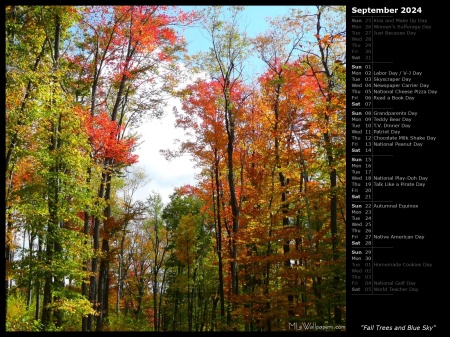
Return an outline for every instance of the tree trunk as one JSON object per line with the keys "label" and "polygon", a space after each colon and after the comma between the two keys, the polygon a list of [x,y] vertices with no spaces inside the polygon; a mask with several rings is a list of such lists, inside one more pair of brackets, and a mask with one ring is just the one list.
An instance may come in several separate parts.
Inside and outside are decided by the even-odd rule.
{"label": "tree trunk", "polygon": [[[322,44],[318,43],[321,59],[321,60],[328,83],[328,87],[322,93],[326,100],[326,106],[324,119],[327,126],[326,131],[323,135],[328,164],[330,172],[329,174],[330,184],[330,230],[332,238],[332,251],[333,261],[338,261],[339,255],[337,248],[338,243],[337,218],[337,198],[336,194],[337,176],[333,154],[333,149],[331,139],[328,130],[329,122],[329,112],[332,102],[332,93],[334,86],[332,75],[326,60],[324,48]],[[334,298],[334,318],[336,324],[341,324],[342,320],[342,312],[339,304],[341,300],[339,290],[340,277],[336,272],[333,278]],[[317,31],[316,38],[320,39],[321,21],[321,12],[319,7],[316,27]]]}
{"label": "tree trunk", "polygon": [[[94,252],[95,256],[92,258],[91,265],[90,288],[89,295],[89,299],[92,305],[94,310],[98,310],[96,301],[97,297],[97,278],[98,266],[100,242],[100,219],[96,217],[94,220],[93,243]],[[105,171],[102,174],[102,182],[99,189],[98,194],[98,198],[100,199],[104,197],[104,193],[106,182],[107,177]],[[87,331],[93,331],[93,322],[94,316],[89,314],[87,325]]]}
{"label": "tree trunk", "polygon": [[99,278],[98,287],[98,310],[99,314],[97,317],[97,322],[96,331],[102,331],[104,321],[107,321],[108,315],[108,299],[109,287],[108,285],[109,259],[108,255],[109,251],[109,243],[107,239],[103,238],[102,243],[101,252],[102,250],[102,256],[100,264]]}
{"label": "tree trunk", "polygon": [[[103,323],[107,321],[108,317],[108,313],[109,277],[109,235],[110,235],[104,225],[104,235],[103,233],[101,252],[102,250],[102,256],[100,264],[100,269],[98,285],[98,306],[99,316],[97,316],[97,324],[96,331],[102,331]],[[110,160],[105,160],[104,167],[106,168],[105,177],[106,175],[105,184],[105,191],[104,198],[107,203],[107,207],[105,208],[104,215],[107,222],[111,217],[111,207],[108,202],[111,197],[111,181],[112,177],[109,170]]]}
{"label": "tree trunk", "polygon": [[[225,309],[224,288],[224,284],[222,252],[222,225],[221,220],[220,197],[219,170],[219,160],[217,152],[217,149],[214,149],[214,154],[215,158],[214,163],[214,172],[216,195],[215,211],[217,222],[216,228],[217,230],[216,241],[218,260],[219,286],[218,291],[219,291],[220,307],[220,312],[222,319],[225,317]],[[214,187],[212,191],[213,197],[213,206],[214,204]]]}

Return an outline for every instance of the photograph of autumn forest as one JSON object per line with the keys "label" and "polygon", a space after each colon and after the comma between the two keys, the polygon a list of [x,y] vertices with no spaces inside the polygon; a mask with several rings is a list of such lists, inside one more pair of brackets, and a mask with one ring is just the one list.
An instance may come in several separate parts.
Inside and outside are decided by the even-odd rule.
{"label": "photograph of autumn forest", "polygon": [[332,332],[346,329],[346,6],[82,6],[6,5],[5,12],[5,309],[6,331],[165,331],[213,332],[218,331],[280,331],[318,329]]}

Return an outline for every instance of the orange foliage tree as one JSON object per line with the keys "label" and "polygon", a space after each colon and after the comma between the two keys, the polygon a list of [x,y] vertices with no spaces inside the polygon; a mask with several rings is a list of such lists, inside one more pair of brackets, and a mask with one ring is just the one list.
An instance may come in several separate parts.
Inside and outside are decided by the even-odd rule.
{"label": "orange foliage tree", "polygon": [[[279,18],[271,22],[272,28],[252,41],[256,50],[266,65],[266,70],[258,79],[258,86],[251,90],[243,85],[234,71],[243,44],[223,38],[236,28],[233,22],[208,26],[214,45],[210,69],[213,79],[208,81],[200,80],[183,91],[182,112],[177,112],[177,126],[189,130],[192,139],[181,144],[181,151],[191,152],[204,170],[198,188],[210,191],[198,196],[208,198],[216,229],[216,247],[219,259],[218,271],[220,284],[224,286],[224,303],[227,308],[227,323],[229,330],[243,327],[247,330],[286,330],[289,324],[315,319],[324,324],[327,320],[325,313],[328,308],[334,308],[332,319],[335,324],[342,324],[345,263],[345,72],[341,61],[344,40],[340,32],[317,40],[313,30],[325,21],[326,9],[319,7],[313,15],[293,11],[289,19]],[[213,11],[210,23],[219,22]],[[343,26],[327,26],[330,32]],[[223,27],[223,36],[219,31]]]}

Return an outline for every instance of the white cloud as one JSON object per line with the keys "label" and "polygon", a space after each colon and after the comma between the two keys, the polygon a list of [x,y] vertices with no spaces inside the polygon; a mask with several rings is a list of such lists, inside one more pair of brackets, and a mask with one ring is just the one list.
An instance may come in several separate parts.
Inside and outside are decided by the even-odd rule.
{"label": "white cloud", "polygon": [[[139,156],[139,162],[136,164],[144,169],[150,182],[136,191],[134,199],[144,201],[152,192],[156,192],[160,194],[165,205],[170,201],[169,196],[174,192],[174,188],[188,184],[195,185],[195,175],[200,172],[200,169],[194,167],[193,157],[189,154],[185,154],[169,161],[160,153],[160,150],[178,150],[179,143],[175,144],[175,140],[186,140],[185,131],[175,127],[175,117],[173,111],[174,106],[181,111],[181,102],[179,98],[169,98],[164,114],[160,119],[152,118],[145,118],[142,124],[135,130],[139,136],[139,141],[140,145],[134,153]],[[184,79],[178,83],[177,89],[180,89],[200,78],[206,80],[209,76],[204,72],[193,74],[183,62],[178,65],[178,74],[180,79]],[[150,83],[153,89],[160,84],[160,77]],[[161,74],[167,71],[161,63],[159,73]],[[138,89],[144,92],[149,89],[145,84]]]}
{"label": "white cloud", "polygon": [[135,199],[140,200],[145,200],[152,191],[159,193],[162,197],[163,202],[167,204],[169,200],[169,196],[174,192],[174,188],[187,184],[195,184],[195,175],[199,172],[192,160],[192,156],[187,154],[177,158],[168,161],[160,153],[160,149],[167,149],[176,150],[178,145],[174,143],[175,139],[185,140],[184,130],[175,127],[175,117],[172,110],[175,105],[179,110],[181,106],[179,99],[173,98],[168,103],[164,116],[160,119],[152,119],[143,123],[136,131],[141,135],[140,140],[141,144],[135,153],[139,155],[139,161],[138,165],[144,168],[150,180],[150,182],[136,192]]}

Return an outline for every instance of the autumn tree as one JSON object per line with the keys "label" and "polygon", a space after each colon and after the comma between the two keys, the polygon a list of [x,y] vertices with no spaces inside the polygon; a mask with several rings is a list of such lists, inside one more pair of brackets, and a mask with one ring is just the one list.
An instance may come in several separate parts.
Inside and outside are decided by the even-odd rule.
{"label": "autumn tree", "polygon": [[[24,149],[29,149],[33,139],[26,136],[31,134],[32,126],[39,118],[37,107],[40,101],[35,98],[39,81],[38,72],[48,52],[48,46],[42,26],[39,22],[39,11],[38,7],[8,6],[5,8],[6,44],[5,56],[6,68],[5,101],[5,190],[6,221],[5,228],[5,260],[6,271],[5,294],[7,294],[12,278],[11,270],[15,247],[15,234],[19,228],[15,226],[15,216],[19,214],[15,208],[21,202],[21,198],[14,195],[16,190],[20,189],[22,184],[32,180],[29,173],[35,165],[35,160],[27,159],[28,152]],[[40,194],[37,189],[36,194]]]}
{"label": "autumn tree", "polygon": [[[95,136],[91,136],[93,149],[92,156],[98,158],[98,164],[103,166],[97,198],[105,201],[107,205],[104,209],[103,216],[107,220],[111,215],[111,209],[108,205],[108,201],[111,197],[111,179],[114,173],[120,171],[122,167],[134,163],[137,158],[122,156],[132,151],[133,144],[125,132],[141,121],[145,112],[158,116],[163,105],[162,94],[173,85],[174,62],[178,53],[183,50],[183,40],[171,26],[175,24],[189,22],[190,16],[177,9],[172,10],[165,6],[94,6],[85,8],[79,32],[81,36],[80,42],[74,52],[73,61],[78,67],[80,75],[76,92],[78,100],[86,105],[87,119],[91,120]],[[94,217],[93,240],[97,256],[91,263],[92,274],[89,293],[90,300],[97,303],[100,314],[97,320],[97,330],[101,330],[103,321],[108,317],[108,261],[100,258],[100,254],[107,255],[109,251],[109,243],[106,237],[100,238],[101,217]],[[93,330],[93,316],[83,323],[83,330]],[[85,232],[89,231],[90,213],[86,211],[85,220]],[[100,151],[96,151],[96,140],[109,139],[110,143],[100,142]],[[99,136],[99,130],[103,129],[105,138]]]}
{"label": "autumn tree", "polygon": [[125,241],[125,249],[123,265],[124,267],[124,281],[123,298],[125,302],[125,314],[130,311],[137,322],[144,314],[144,310],[147,306],[147,302],[150,302],[149,291],[152,281],[151,276],[152,260],[152,256],[147,238],[147,234],[142,221],[135,221],[131,226],[129,235]]}
{"label": "autumn tree", "polygon": [[167,269],[167,281],[163,311],[162,330],[183,331],[205,331],[212,328],[211,316],[209,308],[217,296],[217,270],[213,263],[217,263],[212,246],[212,228],[204,211],[203,203],[196,193],[185,188],[175,190],[170,197],[170,202],[164,207],[163,215],[167,228],[172,234],[172,239],[169,252],[170,254],[165,265]]}
{"label": "autumn tree", "polygon": [[174,110],[176,121],[176,127],[181,128],[194,137],[180,143],[180,149],[176,152],[164,150],[167,160],[185,153],[192,154],[199,167],[207,167],[210,174],[208,193],[203,200],[208,204],[212,201],[213,216],[215,227],[215,233],[216,251],[218,259],[218,292],[220,303],[220,317],[225,318],[224,274],[223,249],[223,221],[222,210],[223,188],[224,182],[222,176],[227,142],[224,121],[224,111],[217,102],[222,90],[220,84],[216,82],[207,82],[200,79],[186,87],[182,92],[182,111]]}
{"label": "autumn tree", "polygon": [[[235,63],[233,56],[244,56],[236,29],[229,35],[231,23],[220,20],[220,7],[207,13],[208,30],[212,45],[210,54],[200,54],[202,67],[208,71],[211,81],[199,80],[183,92],[183,114],[177,112],[177,125],[191,132],[193,139],[182,144],[181,150],[192,153],[203,170],[197,187],[212,194],[214,219],[223,223],[216,232],[216,245],[223,241],[217,234],[221,228],[227,235],[224,241],[230,249],[221,251],[224,260],[231,259],[230,274],[224,273],[224,285],[229,276],[231,283],[230,299],[241,303],[231,312],[244,320],[228,321],[235,328],[243,323],[247,330],[261,329],[270,330],[286,329],[285,323],[316,316],[323,323],[332,296],[338,304],[342,283],[334,287],[331,275],[342,275],[343,260],[331,252],[341,250],[344,237],[343,233],[335,240],[336,230],[334,226],[335,204],[326,207],[328,193],[343,191],[343,187],[329,188],[323,166],[323,158],[329,164],[324,138],[328,128],[320,112],[324,105],[321,80],[311,68],[315,53],[319,54],[315,40],[316,16],[308,12],[291,11],[290,15],[272,20],[268,31],[252,40],[255,50],[267,67],[253,91],[240,91],[244,63],[240,63],[239,71],[232,76]],[[335,98],[329,126],[335,127],[332,138],[336,145],[333,150],[341,158],[345,135],[343,112],[342,80],[346,77],[342,65],[335,78],[341,91]],[[341,41],[337,36],[331,49],[342,50]],[[339,68],[339,52],[329,58],[336,60],[333,70]],[[221,113],[225,122],[221,130],[217,121]],[[331,31],[335,23],[327,21],[324,28]],[[217,177],[227,176],[226,186]],[[206,178],[206,172],[210,172],[209,187]],[[227,220],[231,220],[233,226],[227,227]],[[235,14],[240,11],[235,8],[230,10]],[[225,159],[226,167],[219,161]],[[236,292],[238,284],[242,292]],[[324,223],[331,219],[329,226]],[[237,207],[233,210],[233,200]],[[235,269],[239,262],[240,270]]]}
{"label": "autumn tree", "polygon": [[[221,94],[217,101],[223,111],[225,129],[227,137],[226,153],[227,179],[231,212],[231,229],[230,233],[231,251],[230,270],[231,276],[231,294],[237,295],[239,287],[238,274],[238,249],[237,238],[239,230],[239,197],[236,190],[236,170],[234,160],[235,155],[236,127],[239,122],[237,106],[242,105],[247,97],[243,95],[238,98],[242,101],[234,101],[232,97],[236,90],[237,86],[242,79],[243,65],[248,47],[248,40],[245,33],[239,27],[242,6],[235,6],[227,7],[226,11],[220,6],[214,6],[207,9],[204,13],[203,26],[211,42],[212,47],[209,53],[201,53],[197,55],[196,60],[201,60],[199,63],[203,69],[207,70],[211,79],[219,84],[221,90]],[[230,322],[231,318],[229,311],[228,319]]]}
{"label": "autumn tree", "polygon": [[[126,275],[124,266],[125,240],[129,232],[129,228],[132,223],[136,221],[142,221],[145,219],[146,207],[144,202],[136,199],[135,195],[138,190],[146,185],[149,181],[144,169],[138,166],[132,167],[126,171],[126,175],[123,178],[123,184],[115,183],[116,188],[114,196],[111,201],[113,202],[112,213],[112,217],[116,225],[118,233],[114,236],[115,242],[113,243],[111,251],[116,253],[118,260],[114,259],[112,269],[117,270],[116,281],[116,313],[119,314],[123,305],[122,297],[124,289],[124,282]],[[118,176],[116,179],[120,179]]]}
{"label": "autumn tree", "polygon": [[153,321],[154,331],[160,331],[161,325],[161,308],[163,292],[165,285],[165,278],[166,270],[164,266],[168,256],[169,245],[171,242],[171,236],[165,225],[162,217],[163,215],[163,207],[164,207],[161,196],[156,193],[152,193],[147,199],[147,207],[148,217],[145,223],[145,228],[148,236],[147,238],[152,255],[152,259],[153,261],[150,272],[152,279],[153,313]]}
{"label": "autumn tree", "polygon": [[341,210],[344,206],[345,194],[345,179],[344,175],[345,169],[345,132],[345,39],[346,33],[344,19],[342,15],[344,8],[335,6],[316,6],[316,12],[314,16],[315,28],[315,45],[306,55],[305,63],[309,66],[310,70],[316,81],[323,101],[315,103],[322,117],[320,125],[329,172],[330,194],[330,232],[332,239],[332,258],[335,263],[332,287],[334,291],[334,320],[337,325],[342,323],[342,294],[344,287],[344,273],[339,267],[344,256],[342,247],[345,235],[345,217],[338,218],[338,201],[340,197]]}
{"label": "autumn tree", "polygon": [[[301,21],[292,21],[289,15],[271,20],[269,30],[254,39],[254,47],[262,60],[266,65],[268,70],[261,82],[262,93],[264,98],[264,103],[274,116],[267,116],[271,122],[271,134],[273,134],[273,152],[274,160],[270,175],[274,185],[277,178],[280,187],[271,198],[272,202],[276,204],[280,202],[282,228],[287,230],[290,226],[289,214],[290,202],[287,197],[293,184],[292,178],[288,168],[294,159],[289,153],[293,154],[292,141],[292,126],[298,110],[295,105],[299,103],[295,95],[303,95],[299,89],[299,83],[295,83],[296,79],[300,82],[298,77],[291,81],[287,80],[286,72],[298,55],[299,48],[304,39],[305,28]],[[289,270],[291,266],[290,249],[291,236],[284,236],[283,251],[286,258],[283,265]],[[293,293],[288,293],[288,300],[291,307],[293,304]],[[293,96],[291,88],[297,88]],[[293,317],[293,312],[289,308],[289,315]],[[267,323],[270,331],[270,319]]]}
{"label": "autumn tree", "polygon": [[[29,257],[33,256],[33,246],[38,239],[38,262],[46,261],[41,265],[44,272],[36,275],[36,316],[38,318],[41,288],[43,284],[42,318],[43,330],[62,327],[64,312],[93,312],[86,309],[84,299],[65,290],[65,279],[78,280],[86,275],[80,269],[80,257],[90,256],[85,250],[85,238],[79,230],[79,219],[74,209],[83,209],[89,201],[90,189],[86,182],[85,173],[89,164],[87,136],[82,131],[82,120],[65,86],[68,66],[67,55],[63,53],[63,47],[70,36],[69,29],[77,17],[77,11],[72,7],[43,7],[39,6],[25,7],[10,7],[8,20],[10,29],[9,51],[12,58],[9,62],[15,62],[20,72],[10,72],[12,86],[7,98],[11,105],[7,112],[9,128],[11,137],[7,142],[6,161],[10,192],[7,196],[17,200],[28,189],[34,192],[24,198],[22,211],[29,209],[21,216],[32,235],[29,241]],[[28,177],[14,175],[15,167],[19,167],[18,173],[23,172],[20,166],[29,171]],[[26,66],[25,59],[29,59],[29,52],[37,53],[33,64]],[[26,132],[27,136],[20,143],[21,152],[17,153],[20,132]],[[37,205],[38,221],[31,220],[33,212],[29,212]],[[17,94],[22,97],[19,105],[15,106]],[[36,43],[41,44],[39,51],[32,46]],[[69,249],[73,244],[81,250]],[[20,32],[21,25],[24,29]]]}

